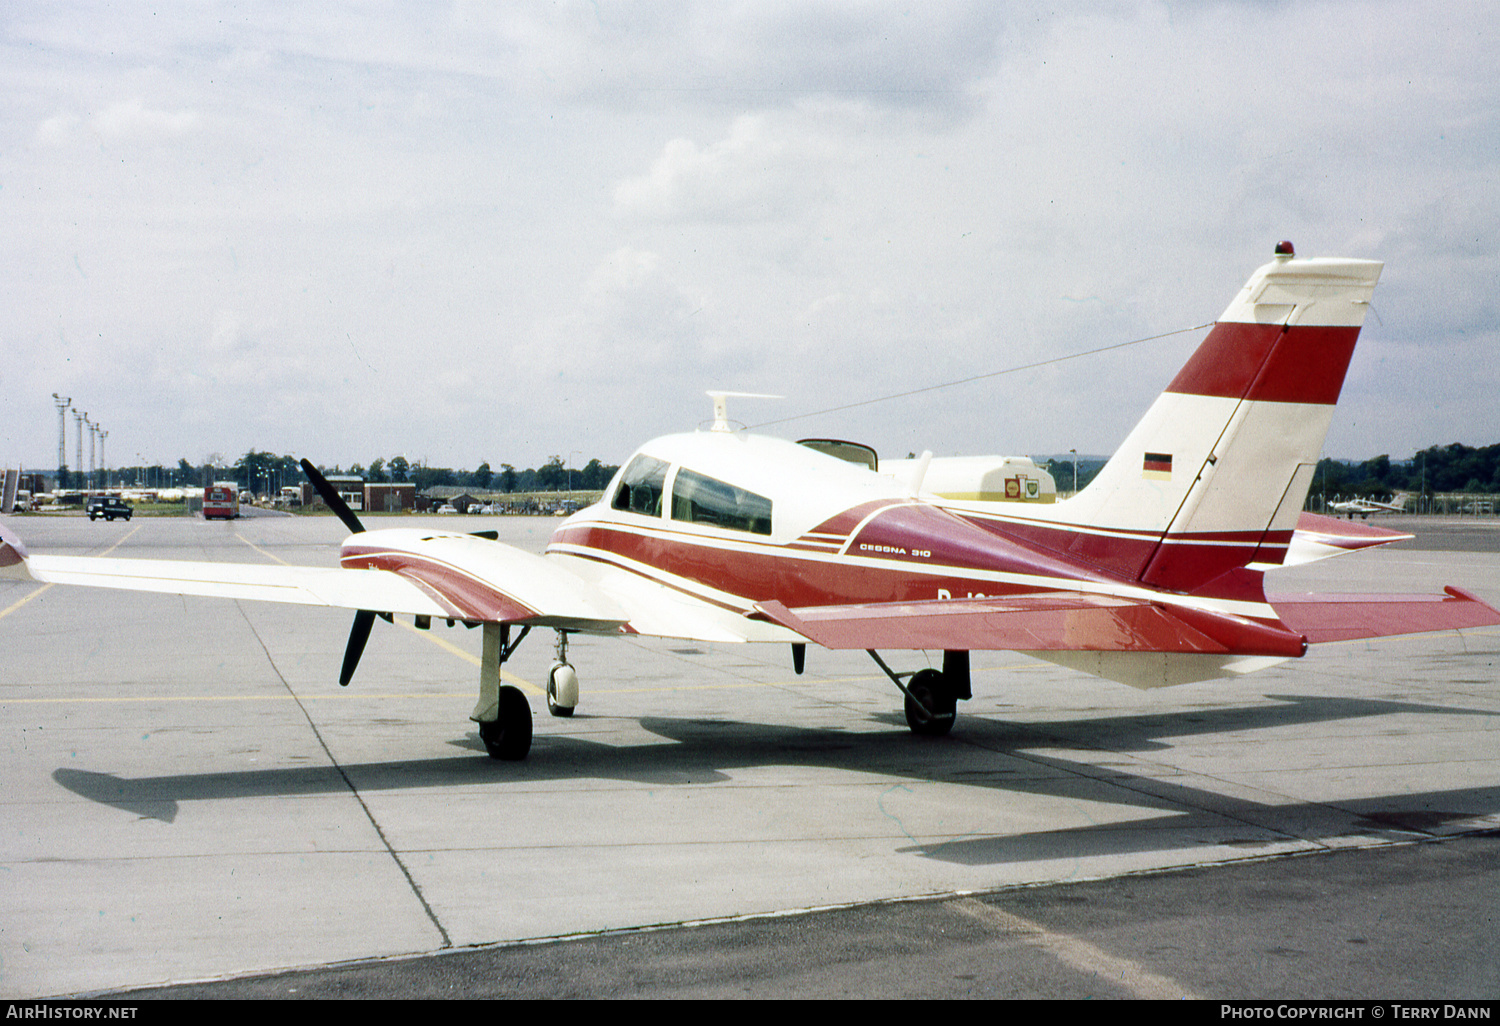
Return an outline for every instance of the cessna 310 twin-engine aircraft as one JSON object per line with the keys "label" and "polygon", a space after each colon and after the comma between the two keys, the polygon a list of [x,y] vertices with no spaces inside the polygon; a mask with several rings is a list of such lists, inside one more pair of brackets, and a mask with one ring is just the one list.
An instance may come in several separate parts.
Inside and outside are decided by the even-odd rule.
{"label": "cessna 310 twin-engine aircraft", "polygon": [[[1014,650],[1138,687],[1163,686],[1241,674],[1303,655],[1311,643],[1500,624],[1500,612],[1456,587],[1432,596],[1275,596],[1263,591],[1264,572],[1409,536],[1300,512],[1381,265],[1365,259],[1298,259],[1284,242],[1254,275],[1096,479],[1074,497],[1047,505],[947,500],[922,492],[921,481],[880,474],[873,452],[850,442],[801,444],[730,429],[720,394],[713,429],[649,441],[627,462],[599,503],[566,519],[540,557],[478,536],[423,528],[368,531],[306,459],[303,469],[354,534],[342,545],[340,569],[33,555],[1,526],[0,573],[45,582],[336,606],[358,610],[339,682],[349,682],[376,616],[411,615],[425,629],[434,617],[484,627],[479,701],[471,717],[492,757],[522,759],[529,750],[533,724],[525,695],[501,681],[499,668],[533,627],[556,630],[558,655],[546,694],[554,715],[570,715],[578,701],[578,677],[565,658],[570,633],[649,635],[720,642],[789,642],[799,673],[808,641],[833,649],[866,649],[904,695],[908,724],[917,734],[944,735],[953,726],[957,700],[970,698],[969,651]],[[941,669],[894,672],[876,652],[881,649],[942,651]]]}

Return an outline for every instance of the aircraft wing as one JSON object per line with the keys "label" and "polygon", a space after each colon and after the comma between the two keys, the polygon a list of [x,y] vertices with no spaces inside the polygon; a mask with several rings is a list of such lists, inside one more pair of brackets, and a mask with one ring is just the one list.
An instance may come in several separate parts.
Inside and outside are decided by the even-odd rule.
{"label": "aircraft wing", "polygon": [[448,618],[613,633],[629,619],[614,601],[551,560],[493,541],[467,536],[428,536],[415,545],[384,546],[375,531],[358,537],[370,540],[360,554],[371,559],[371,566],[339,568],[30,554],[15,536],[0,524],[0,575],[39,582],[210,597],[267,601]]}
{"label": "aircraft wing", "polygon": [[798,608],[793,610],[776,601],[757,604],[758,615],[786,627],[830,649],[894,649],[1135,652],[1296,657],[1306,649],[1300,634],[1229,614],[1127,598],[1073,593],[1049,593],[998,598],[906,602]]}
{"label": "aircraft wing", "polygon": [[25,561],[31,578],[39,582],[211,597],[245,599],[440,616],[452,615],[415,583],[385,571],[184,561],[42,555],[32,555]]}

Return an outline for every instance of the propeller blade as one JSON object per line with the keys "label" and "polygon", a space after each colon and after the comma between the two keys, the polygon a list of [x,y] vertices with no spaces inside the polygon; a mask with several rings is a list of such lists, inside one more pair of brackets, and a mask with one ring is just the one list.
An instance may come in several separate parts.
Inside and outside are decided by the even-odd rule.
{"label": "propeller blade", "polygon": [[[302,458],[300,464],[308,478],[324,501],[339,517],[352,534],[363,533],[365,529],[355,514],[334,488],[308,459]],[[368,624],[365,629],[368,635]]]}
{"label": "propeller blade", "polygon": [[353,675],[369,637],[376,614],[372,611],[359,610],[356,614],[346,650],[339,682],[341,686],[347,686]]}

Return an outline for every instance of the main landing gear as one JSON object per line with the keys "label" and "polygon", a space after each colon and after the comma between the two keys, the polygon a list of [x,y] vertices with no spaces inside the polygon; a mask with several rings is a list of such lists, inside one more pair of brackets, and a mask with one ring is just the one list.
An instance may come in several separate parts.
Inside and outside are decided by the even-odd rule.
{"label": "main landing gear", "polygon": [[529,704],[524,694],[514,686],[501,684],[501,667],[529,632],[529,627],[523,628],[515,639],[511,642],[509,624],[483,623],[483,643],[479,687],[479,700],[470,718],[478,724],[480,736],[491,758],[507,760],[522,760],[528,754],[532,738],[532,719]]}
{"label": "main landing gear", "polygon": [[956,719],[956,704],[958,700],[972,698],[969,668],[969,653],[965,651],[945,651],[942,672],[931,668],[899,674],[891,670],[874,650],[867,650],[869,655],[905,695],[904,710],[909,729],[917,735],[934,737],[949,734]]}
{"label": "main landing gear", "polygon": [[[530,631],[530,627],[523,627],[512,642],[509,624],[484,623],[478,702],[470,718],[478,724],[480,738],[491,758],[511,761],[524,759],[528,754],[532,738],[532,716],[528,700],[521,690],[511,685],[501,685],[501,668]],[[549,673],[546,695],[549,712],[558,717],[571,717],[580,697],[576,670],[566,661],[567,631],[557,630],[556,660]]]}

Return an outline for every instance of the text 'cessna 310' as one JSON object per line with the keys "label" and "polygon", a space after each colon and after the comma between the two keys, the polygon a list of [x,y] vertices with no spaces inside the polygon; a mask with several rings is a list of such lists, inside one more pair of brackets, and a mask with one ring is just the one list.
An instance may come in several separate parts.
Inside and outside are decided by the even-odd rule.
{"label": "text 'cessna 310'", "polygon": [[[1500,624],[1500,612],[1453,586],[1442,595],[1267,596],[1264,572],[1411,536],[1300,512],[1382,263],[1355,259],[1298,259],[1286,242],[1249,281],[1095,480],[1074,497],[1046,505],[944,499],[921,491],[921,482],[879,473],[873,453],[859,445],[807,445],[730,429],[721,402],[713,429],[649,441],[625,464],[599,503],[564,520],[540,557],[477,535],[418,529],[368,530],[306,459],[307,475],[354,534],[341,547],[341,569],[34,555],[0,525],[0,574],[42,582],[332,606],[357,610],[339,682],[349,683],[376,616],[411,615],[423,629],[436,617],[484,628],[478,703],[471,717],[492,757],[519,760],[530,750],[533,717],[523,692],[501,682],[500,666],[534,627],[556,630],[558,657],[546,688],[550,711],[567,716],[578,702],[578,677],[565,658],[569,634],[644,635],[705,641],[790,643],[798,673],[808,641],[832,649],[866,649],[904,695],[907,721],[916,734],[945,735],[954,723],[957,700],[970,698],[969,652],[1010,649],[1141,688],[1234,676],[1304,655],[1309,644]],[[942,670],[892,671],[877,650],[942,651]]]}

